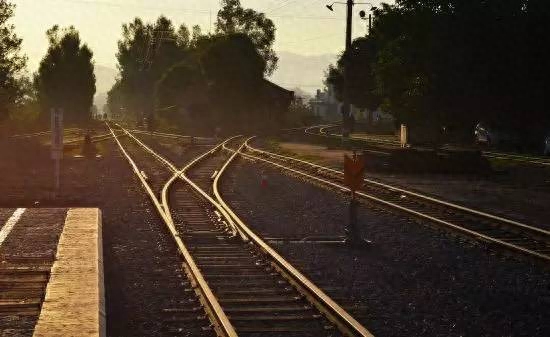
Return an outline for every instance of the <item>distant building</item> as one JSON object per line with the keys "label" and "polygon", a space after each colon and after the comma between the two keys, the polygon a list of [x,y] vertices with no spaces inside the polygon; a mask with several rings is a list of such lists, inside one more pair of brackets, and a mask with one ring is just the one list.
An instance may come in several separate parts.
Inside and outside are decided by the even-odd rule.
{"label": "distant building", "polygon": [[341,115],[339,111],[341,103],[336,99],[333,88],[330,84],[329,88],[322,91],[318,89],[314,97],[309,102],[312,109],[314,115],[325,121],[336,121],[341,119]]}
{"label": "distant building", "polygon": [[262,121],[267,127],[280,126],[283,124],[284,117],[295,97],[294,92],[283,88],[264,78],[261,93],[263,97],[264,106],[263,104],[264,113],[263,116],[268,119]]}
{"label": "distant building", "polygon": [[[318,89],[314,98],[309,101],[312,108],[314,115],[321,118],[322,120],[330,122],[333,121],[340,121],[342,117],[340,111],[343,103],[336,98],[334,89],[332,85],[330,85],[322,91]],[[356,120],[368,120],[368,109],[360,109],[352,105],[351,110]],[[391,115],[383,112],[379,109],[378,109],[373,112],[373,122],[384,120],[392,119]]]}

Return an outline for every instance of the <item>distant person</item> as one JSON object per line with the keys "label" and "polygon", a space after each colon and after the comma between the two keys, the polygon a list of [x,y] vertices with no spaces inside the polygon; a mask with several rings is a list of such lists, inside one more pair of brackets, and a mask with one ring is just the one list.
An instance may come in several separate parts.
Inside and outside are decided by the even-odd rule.
{"label": "distant person", "polygon": [[87,132],[84,138],[84,141],[82,150],[82,154],[83,156],[88,158],[95,157],[96,153],[96,150],[94,145],[92,141],[92,138],[90,132]]}

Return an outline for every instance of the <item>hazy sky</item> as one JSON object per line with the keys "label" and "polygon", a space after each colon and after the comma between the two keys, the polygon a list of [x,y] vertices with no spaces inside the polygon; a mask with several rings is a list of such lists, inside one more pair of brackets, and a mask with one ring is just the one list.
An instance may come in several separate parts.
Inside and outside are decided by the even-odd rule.
{"label": "hazy sky", "polygon": [[[31,72],[36,70],[38,64],[47,49],[46,30],[55,24],[62,26],[74,25],[80,32],[82,40],[88,44],[93,51],[96,64],[115,67],[116,61],[115,57],[117,41],[121,35],[121,25],[137,16],[147,21],[153,21],[162,13],[177,25],[184,23],[189,26],[199,24],[206,32],[213,28],[220,1],[216,0],[10,0],[17,5],[15,18],[11,21],[16,25],[17,34],[23,38],[23,51],[29,56],[29,68]],[[334,5],[335,12],[330,12],[324,5],[333,1],[317,0],[241,0],[243,6],[264,12],[273,20],[277,28],[276,50],[288,51],[303,55],[334,54],[343,50],[345,22],[345,5]],[[355,15],[354,36],[365,34],[367,24]],[[368,9],[369,5],[355,5],[356,14],[362,9]],[[381,2],[374,0],[372,4],[377,5]]]}

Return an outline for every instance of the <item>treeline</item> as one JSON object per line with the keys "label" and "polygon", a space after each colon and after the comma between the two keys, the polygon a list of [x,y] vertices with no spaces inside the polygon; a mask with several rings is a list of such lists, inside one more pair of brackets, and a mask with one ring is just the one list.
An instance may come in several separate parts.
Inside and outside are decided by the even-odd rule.
{"label": "treeline", "polygon": [[481,121],[506,129],[514,129],[527,135],[548,132],[550,117],[546,83],[550,75],[550,54],[547,47],[550,41],[550,1],[543,0],[397,0],[395,5],[384,5],[374,11],[373,29],[367,37],[356,39],[350,51],[342,55],[336,65],[330,67],[327,73],[327,83],[334,84],[341,98],[344,88],[344,73],[348,79],[348,94],[352,103],[359,107],[373,109],[379,107],[393,114],[397,122],[424,128],[445,128],[470,137],[474,125]]}
{"label": "treeline", "polygon": [[155,23],[146,23],[137,17],[133,22],[123,25],[123,35],[118,44],[117,60],[120,73],[116,83],[108,94],[108,105],[111,115],[138,121],[144,121],[153,128],[160,122],[165,126],[199,132],[211,132],[217,129],[246,130],[271,127],[271,122],[278,123],[282,116],[272,114],[271,95],[274,89],[264,78],[275,70],[278,58],[272,48],[275,38],[275,25],[264,14],[243,8],[238,0],[224,0],[218,13],[214,32],[205,34],[195,25],[191,30],[183,24],[176,28],[171,21],[161,15]]}
{"label": "treeline", "polygon": [[[141,123],[145,120],[152,129],[160,122],[169,127],[185,128],[200,132],[275,129],[282,124],[292,97],[291,93],[264,79],[276,69],[278,59],[272,47],[275,40],[275,25],[265,15],[242,7],[239,0],[222,0],[222,9],[218,12],[214,32],[205,35],[197,25],[190,29],[185,25],[176,26],[163,15],[153,23],[146,23],[138,18],[123,26],[117,54],[119,76],[108,94],[108,109],[111,117],[130,119]],[[81,40],[78,32],[74,27],[62,28],[55,26],[46,32],[49,47],[36,73],[31,76],[26,71],[26,58],[21,52],[21,40],[15,33],[15,27],[9,23],[16,7],[5,0],[0,0],[0,115],[0,121],[25,119],[48,122],[51,108],[63,108],[66,122],[83,123],[89,121],[94,110],[93,99],[96,89],[92,51]]]}
{"label": "treeline", "polygon": [[64,29],[54,26],[46,32],[49,43],[49,48],[40,63],[38,71],[30,77],[26,69],[27,58],[21,52],[22,41],[15,33],[15,27],[8,22],[14,15],[15,6],[5,0],[0,0],[0,67],[0,123],[8,119],[15,121],[39,121],[45,123],[49,122],[50,108],[64,109],[64,120],[70,123],[83,123],[90,120],[93,97],[95,93],[95,79],[93,61],[93,54],[89,48],[81,42],[78,32],[72,26]]}
{"label": "treeline", "polygon": [[0,97],[0,123],[8,118],[18,109],[24,104],[25,94],[28,90],[29,85],[28,80],[24,75],[26,63],[26,57],[20,54],[22,40],[14,33],[14,26],[8,23],[14,12],[14,5],[8,3],[4,0],[0,0]]}

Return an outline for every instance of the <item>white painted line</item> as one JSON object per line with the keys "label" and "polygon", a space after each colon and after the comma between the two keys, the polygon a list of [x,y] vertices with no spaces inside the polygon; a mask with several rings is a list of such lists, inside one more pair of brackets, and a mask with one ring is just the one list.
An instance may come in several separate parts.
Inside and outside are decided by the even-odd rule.
{"label": "white painted line", "polygon": [[0,231],[0,247],[1,247],[3,243],[13,228],[19,220],[24,212],[26,211],[26,208],[18,208],[6,222]]}

